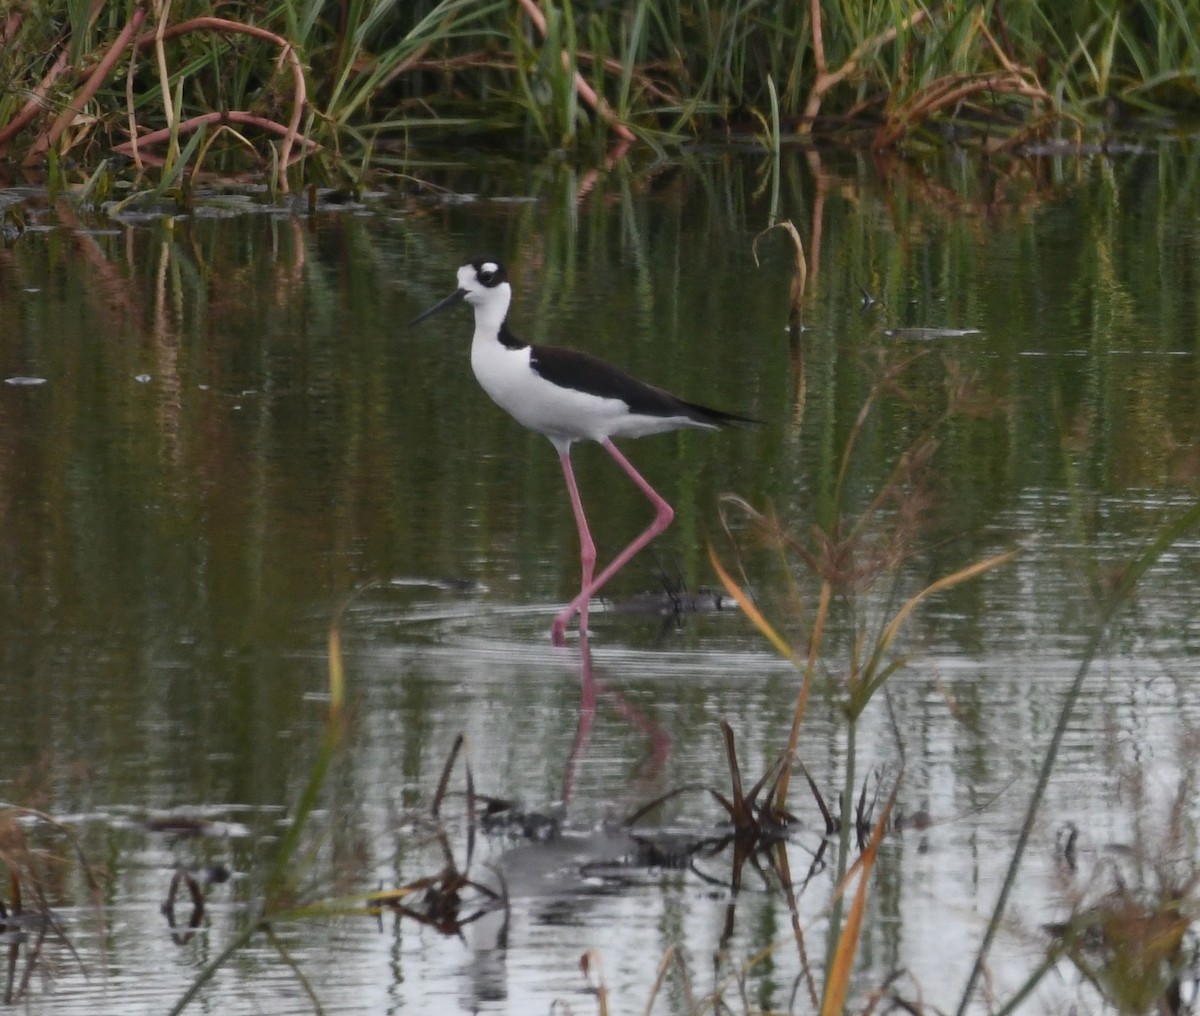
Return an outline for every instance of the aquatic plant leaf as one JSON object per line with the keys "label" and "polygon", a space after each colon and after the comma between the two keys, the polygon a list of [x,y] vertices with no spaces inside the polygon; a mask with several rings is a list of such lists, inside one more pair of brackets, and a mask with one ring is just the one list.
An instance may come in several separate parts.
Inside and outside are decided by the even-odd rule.
{"label": "aquatic plant leaf", "polygon": [[794,664],[798,664],[798,657],[790,645],[770,624],[761,613],[748,595],[725,570],[718,559],[714,547],[709,544],[709,558],[720,580],[727,590],[732,595],[746,615],[764,636],[769,640],[779,653]]}

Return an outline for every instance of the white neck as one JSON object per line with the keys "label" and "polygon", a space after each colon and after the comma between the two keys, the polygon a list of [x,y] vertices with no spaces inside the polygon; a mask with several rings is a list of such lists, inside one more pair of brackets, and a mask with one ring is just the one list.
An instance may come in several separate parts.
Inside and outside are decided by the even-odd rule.
{"label": "white neck", "polygon": [[483,294],[484,298],[477,302],[473,301],[474,307],[476,336],[495,338],[506,317],[511,301],[512,292],[509,284],[505,282]]}

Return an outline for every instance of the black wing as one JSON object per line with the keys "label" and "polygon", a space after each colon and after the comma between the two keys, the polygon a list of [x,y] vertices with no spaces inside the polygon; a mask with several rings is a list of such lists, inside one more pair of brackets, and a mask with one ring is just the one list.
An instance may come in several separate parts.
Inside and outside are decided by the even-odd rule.
{"label": "black wing", "polygon": [[625,402],[633,414],[662,417],[684,416],[702,424],[715,425],[759,422],[750,418],[717,410],[683,400],[664,390],[639,381],[601,359],[585,352],[558,347],[532,345],[530,366],[537,374],[555,385]]}

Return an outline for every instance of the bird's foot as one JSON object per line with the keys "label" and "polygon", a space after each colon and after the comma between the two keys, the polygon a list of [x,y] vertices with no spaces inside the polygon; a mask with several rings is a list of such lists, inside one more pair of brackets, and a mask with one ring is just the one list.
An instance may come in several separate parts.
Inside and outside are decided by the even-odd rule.
{"label": "bird's foot", "polygon": [[566,631],[569,619],[561,616],[555,619],[552,625],[551,632],[551,641],[553,646],[561,647],[566,645]]}
{"label": "bird's foot", "polygon": [[[553,646],[560,647],[567,645],[567,630],[574,615],[565,612],[554,619],[551,630],[551,641]],[[581,640],[586,639],[589,631],[586,611],[580,611],[579,616],[579,635]]]}

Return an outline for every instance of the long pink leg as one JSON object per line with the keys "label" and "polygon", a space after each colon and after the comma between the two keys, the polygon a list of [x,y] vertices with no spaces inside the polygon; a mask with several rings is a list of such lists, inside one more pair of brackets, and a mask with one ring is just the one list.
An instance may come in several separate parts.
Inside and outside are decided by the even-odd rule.
{"label": "long pink leg", "polygon": [[552,626],[552,642],[556,645],[564,645],[566,627],[577,612],[581,617],[581,629],[587,629],[587,606],[590,600],[609,579],[635,555],[669,526],[674,516],[674,510],[635,469],[610,440],[606,439],[602,445],[655,507],[655,518],[645,531],[636,538],[593,579],[592,575],[595,559],[595,549],[586,521],[567,452],[560,454],[575,515],[580,534],[581,554],[584,564],[581,591],[555,619]]}
{"label": "long pink leg", "polygon": [[[581,564],[581,588],[585,589],[591,584],[596,560],[596,550],[586,518],[571,464],[569,447],[560,453],[560,459],[579,535]],[[552,644],[557,645],[564,645],[566,625],[576,610],[572,610],[556,618],[552,628]],[[587,600],[580,608],[576,608],[581,614],[581,632],[587,632]]]}

